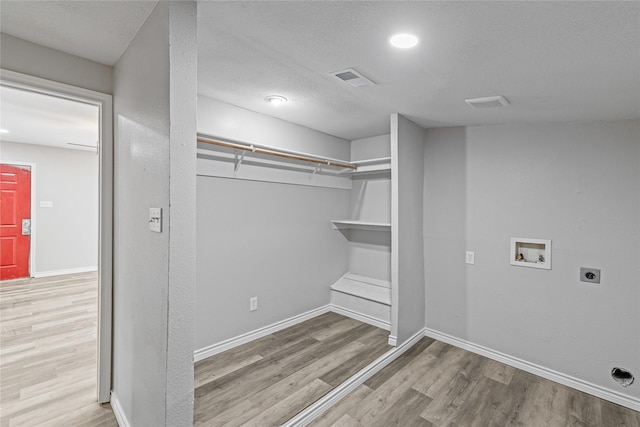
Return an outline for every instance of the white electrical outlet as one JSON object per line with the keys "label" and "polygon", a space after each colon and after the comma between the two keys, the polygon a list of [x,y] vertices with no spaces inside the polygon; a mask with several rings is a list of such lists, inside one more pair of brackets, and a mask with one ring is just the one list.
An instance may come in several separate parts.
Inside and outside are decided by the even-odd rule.
{"label": "white electrical outlet", "polygon": [[149,229],[153,232],[158,232],[158,233],[162,232],[162,208],[149,208]]}
{"label": "white electrical outlet", "polygon": [[475,264],[475,253],[472,251],[467,251],[466,254],[466,263],[469,264]]}
{"label": "white electrical outlet", "polygon": [[258,298],[256,297],[251,297],[250,300],[250,311],[256,311],[258,308]]}

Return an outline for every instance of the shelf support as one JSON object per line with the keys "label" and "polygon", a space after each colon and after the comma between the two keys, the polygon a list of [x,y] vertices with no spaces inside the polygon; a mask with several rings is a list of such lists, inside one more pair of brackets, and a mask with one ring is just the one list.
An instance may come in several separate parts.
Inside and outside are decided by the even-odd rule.
{"label": "shelf support", "polygon": [[245,155],[245,151],[242,151],[241,155],[239,157],[238,154],[238,150],[234,150],[234,175],[238,173],[237,172],[243,160]]}

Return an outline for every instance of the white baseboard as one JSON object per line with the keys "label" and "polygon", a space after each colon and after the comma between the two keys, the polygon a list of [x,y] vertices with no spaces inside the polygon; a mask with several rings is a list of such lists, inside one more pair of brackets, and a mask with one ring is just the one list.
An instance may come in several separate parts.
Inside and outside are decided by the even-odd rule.
{"label": "white baseboard", "polygon": [[388,344],[395,347],[397,344],[397,337],[392,335],[389,335],[388,340]]}
{"label": "white baseboard", "polygon": [[220,353],[265,336],[302,322],[326,313],[330,311],[330,306],[327,305],[292,317],[235,337],[223,341],[194,351],[194,361],[196,362]]}
{"label": "white baseboard", "polygon": [[425,336],[433,338],[438,340],[461,348],[533,374],[578,390],[620,405],[636,411],[640,411],[640,399],[594,384],[579,379],[568,375],[491,349],[426,327],[424,331]]}
{"label": "white baseboard", "polygon": [[34,278],[38,278],[55,276],[80,273],[93,272],[97,271],[97,266],[87,266],[89,267],[84,267],[68,269],[56,270],[38,272],[34,272],[33,275]]}
{"label": "white baseboard", "polygon": [[120,427],[130,427],[130,424],[127,419],[125,415],[115,392],[111,390],[111,396],[110,403],[117,422]]}
{"label": "white baseboard", "polygon": [[384,354],[338,386],[324,396],[291,419],[282,425],[282,427],[304,427],[316,419],[363,383],[392,362],[404,353],[420,340],[424,335],[424,329],[418,332],[400,346],[389,351]]}
{"label": "white baseboard", "polygon": [[389,331],[390,329],[390,323],[386,321],[361,313],[342,307],[332,304],[329,305],[331,311],[344,316],[349,317],[354,319],[377,327]]}

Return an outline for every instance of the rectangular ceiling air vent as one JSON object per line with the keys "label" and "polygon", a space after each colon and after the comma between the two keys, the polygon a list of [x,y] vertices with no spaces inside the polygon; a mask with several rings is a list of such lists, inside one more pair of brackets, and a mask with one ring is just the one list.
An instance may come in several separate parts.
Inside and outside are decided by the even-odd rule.
{"label": "rectangular ceiling air vent", "polygon": [[476,108],[492,108],[501,107],[509,105],[509,101],[503,96],[493,96],[489,97],[475,98],[469,99],[465,99],[465,102],[470,106]]}
{"label": "rectangular ceiling air vent", "polygon": [[372,86],[376,84],[369,79],[364,76],[360,73],[352,68],[348,69],[342,70],[331,73],[334,76],[344,82],[354,87]]}

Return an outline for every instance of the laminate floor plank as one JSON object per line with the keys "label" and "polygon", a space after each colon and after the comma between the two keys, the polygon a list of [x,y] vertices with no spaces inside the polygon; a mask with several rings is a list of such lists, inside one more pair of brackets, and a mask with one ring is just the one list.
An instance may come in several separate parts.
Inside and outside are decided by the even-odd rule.
{"label": "laminate floor plank", "polygon": [[379,416],[374,422],[369,425],[372,427],[388,427],[395,426],[402,427],[406,426],[425,427],[433,427],[432,423],[421,417],[421,413],[424,407],[429,405],[432,399],[409,387],[398,401],[402,404],[392,406]]}
{"label": "laminate floor plank", "polygon": [[640,427],[640,413],[537,376],[432,339],[423,339],[384,369],[379,372],[310,424],[312,427],[345,426],[395,426],[480,427]]}
{"label": "laminate floor plank", "polygon": [[374,390],[363,384],[358,387],[346,398],[341,400],[328,411],[323,414],[317,419],[311,422],[308,427],[326,426],[335,425],[343,417],[347,417],[352,418],[347,413],[353,413],[355,408],[363,402],[365,398],[371,394]]}
{"label": "laminate floor plank", "polygon": [[118,426],[109,404],[99,405],[96,400],[97,294],[98,286],[96,272],[61,276],[0,282],[0,322],[2,326],[0,336],[0,427],[55,426]]}
{"label": "laminate floor plank", "polygon": [[[351,375],[391,348],[387,343],[388,332],[335,313],[326,313],[317,317],[253,341],[196,363],[195,370],[195,399],[194,422],[199,426],[245,425],[276,426],[278,422],[287,420],[335,387],[338,381]],[[229,369],[228,364],[242,364]]]}

